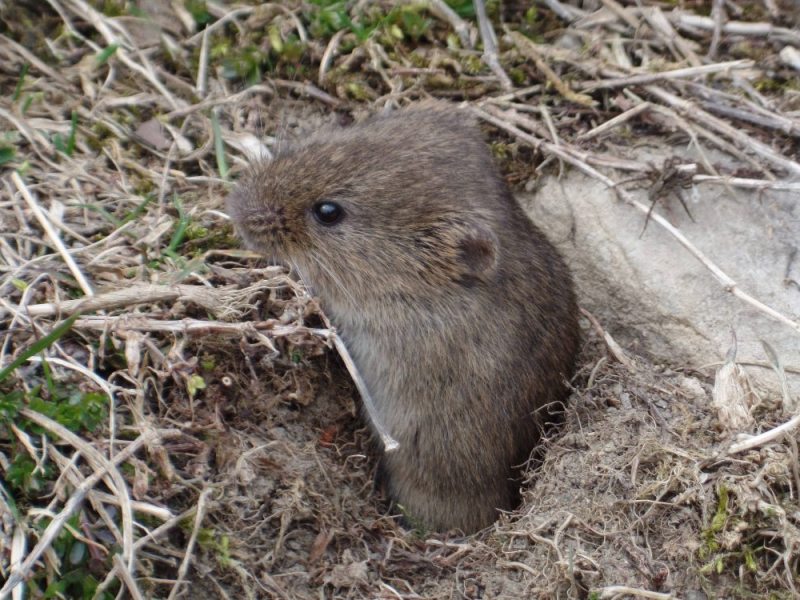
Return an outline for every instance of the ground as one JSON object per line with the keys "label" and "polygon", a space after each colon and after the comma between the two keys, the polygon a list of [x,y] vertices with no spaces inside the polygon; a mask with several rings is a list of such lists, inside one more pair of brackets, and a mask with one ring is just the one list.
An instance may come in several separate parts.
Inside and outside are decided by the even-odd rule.
{"label": "ground", "polygon": [[[384,107],[436,96],[479,116],[494,154],[512,187],[533,189],[540,175],[571,168],[622,182],[636,166],[614,157],[614,149],[644,138],[668,144],[698,139],[739,159],[735,173],[641,172],[660,191],[691,184],[693,175],[782,182],[799,174],[800,88],[798,12],[791,2],[486,2],[329,2],[243,3],[54,0],[0,6],[0,176],[0,474],[0,591],[35,598],[274,598],[798,598],[800,518],[796,399],[767,390],[749,390],[745,371],[734,363],[701,372],[668,360],[649,361],[616,344],[589,310],[582,315],[583,346],[565,416],[530,462],[520,508],[475,536],[404,529],[390,516],[373,486],[375,450],[359,413],[359,397],[340,358],[331,348],[330,329],[316,302],[285,271],[242,249],[224,213],[224,195],[249,162],[321,123],[347,124]],[[773,360],[776,382],[797,373]],[[749,441],[737,432],[764,433]]]}

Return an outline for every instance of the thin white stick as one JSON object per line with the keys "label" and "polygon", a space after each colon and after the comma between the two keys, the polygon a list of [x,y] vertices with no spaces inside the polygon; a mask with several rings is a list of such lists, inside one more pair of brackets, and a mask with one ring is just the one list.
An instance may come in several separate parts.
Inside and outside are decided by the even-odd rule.
{"label": "thin white stick", "polygon": [[320,61],[317,81],[320,88],[324,85],[327,72],[329,69],[338,50],[340,41],[346,32],[347,30],[343,29],[336,32],[328,43]]}
{"label": "thin white stick", "polygon": [[770,442],[779,438],[800,426],[800,414],[796,414],[793,418],[779,426],[758,435],[749,438],[742,442],[735,443],[727,450],[727,454],[730,455],[752,449]]}
{"label": "thin white stick", "polygon": [[513,86],[510,79],[503,69],[499,61],[497,50],[497,39],[487,14],[484,0],[473,0],[473,4],[479,24],[479,29],[484,49],[483,56],[483,60],[495,74],[504,90],[511,90]]}
{"label": "thin white stick", "polygon": [[399,449],[399,443],[392,437],[379,417],[377,410],[366,385],[359,373],[351,356],[344,343],[339,336],[332,332],[330,336],[333,342],[358,390],[367,414],[383,444],[385,452],[391,452]]}
{"label": "thin white stick", "polygon": [[[800,45],[800,31],[779,27],[763,22],[748,22],[730,21],[722,25],[722,33],[741,35],[749,35],[763,37],[775,36]],[[686,13],[675,10],[669,13],[669,19],[680,28],[689,29],[699,29],[709,31],[713,31],[715,27],[714,19],[704,16]]]}
{"label": "thin white stick", "polygon": [[[157,506],[146,502],[133,500],[130,503],[133,510],[137,513],[154,517],[162,521],[167,521],[171,519],[175,516],[169,509]],[[114,495],[103,492],[94,489],[91,493],[93,497],[105,504],[112,504],[120,507],[120,500]],[[134,542],[134,548],[137,548],[137,542]]]}
{"label": "thin white stick", "polygon": [[585,91],[644,84],[662,80],[682,79],[737,69],[748,69],[753,67],[755,63],[750,60],[743,59],[732,61],[677,69],[652,73],[635,74],[630,76],[578,83],[576,87]]}
{"label": "thin white stick", "polygon": [[256,6],[250,7],[237,8],[226,13],[215,21],[207,26],[204,30],[195,34],[183,42],[186,45],[194,45],[205,35],[204,32],[213,33],[218,29],[223,27],[229,22],[243,16],[248,16],[256,10]]}
{"label": "thin white stick", "polygon": [[621,595],[628,595],[655,600],[673,600],[677,597],[669,593],[661,593],[647,590],[639,589],[621,585],[609,586],[593,590],[595,593],[599,591],[601,599],[615,598]]}
{"label": "thin white stick", "polygon": [[197,503],[197,510],[195,514],[194,524],[189,541],[184,552],[184,557],[178,571],[178,578],[170,592],[167,600],[174,600],[178,595],[185,582],[189,567],[203,519],[205,519],[207,499],[213,489],[207,487],[201,494]]}
{"label": "thin white stick", "polygon": [[776,181],[729,177],[724,176],[702,175],[694,175],[692,181],[697,184],[703,183],[725,185],[750,189],[782,191],[791,191],[800,192],[800,182]]}
{"label": "thin white stick", "polygon": [[616,127],[643,112],[651,108],[650,102],[643,102],[594,128],[577,136],[577,140],[586,140],[597,136]]}
{"label": "thin white stick", "polygon": [[86,296],[90,297],[95,296],[91,286],[61,240],[59,235],[28,189],[18,173],[14,171],[11,176],[15,186],[22,196],[38,221],[74,276]]}
{"label": "thin white stick", "polygon": [[113,558],[114,568],[113,570],[127,589],[133,600],[145,600],[135,581],[131,572],[127,567],[119,554],[114,554]]}

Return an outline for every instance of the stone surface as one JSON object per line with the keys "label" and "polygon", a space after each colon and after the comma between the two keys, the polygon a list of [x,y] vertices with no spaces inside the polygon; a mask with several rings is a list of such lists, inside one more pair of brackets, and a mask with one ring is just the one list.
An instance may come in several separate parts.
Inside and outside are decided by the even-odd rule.
{"label": "stone surface", "polygon": [[[739,361],[767,361],[760,339],[770,343],[787,366],[800,367],[800,333],[773,319],[727,292],[709,271],[667,231],[652,220],[644,231],[645,215],[621,201],[601,183],[570,169],[560,180],[550,176],[540,179],[537,190],[517,196],[520,202],[563,252],[574,272],[582,306],[594,314],[622,346],[673,366],[696,367],[722,361],[731,345],[733,330],[737,336]],[[760,192],[703,184],[681,191],[695,222],[691,220],[675,196],[661,199],[655,208],[745,291],[800,324],[800,195],[796,192]],[[772,388],[776,379],[770,370],[756,369],[752,373]],[[649,205],[645,185],[631,191],[638,200]]]}

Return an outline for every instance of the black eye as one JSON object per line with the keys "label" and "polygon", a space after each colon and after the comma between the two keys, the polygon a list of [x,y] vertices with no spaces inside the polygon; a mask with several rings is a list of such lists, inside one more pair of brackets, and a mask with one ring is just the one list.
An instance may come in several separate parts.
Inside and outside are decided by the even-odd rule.
{"label": "black eye", "polygon": [[322,201],[315,204],[312,209],[314,216],[320,224],[328,226],[333,225],[342,220],[345,214],[344,209],[337,203],[329,201]]}

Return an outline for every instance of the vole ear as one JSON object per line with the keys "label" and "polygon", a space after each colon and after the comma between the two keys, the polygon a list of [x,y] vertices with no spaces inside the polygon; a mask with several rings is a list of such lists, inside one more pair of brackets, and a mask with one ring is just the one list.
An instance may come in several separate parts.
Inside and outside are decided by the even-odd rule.
{"label": "vole ear", "polygon": [[487,227],[482,224],[470,224],[462,229],[457,244],[460,262],[465,271],[465,281],[475,278],[484,278],[490,276],[496,269],[498,253],[498,241],[494,233]]}

